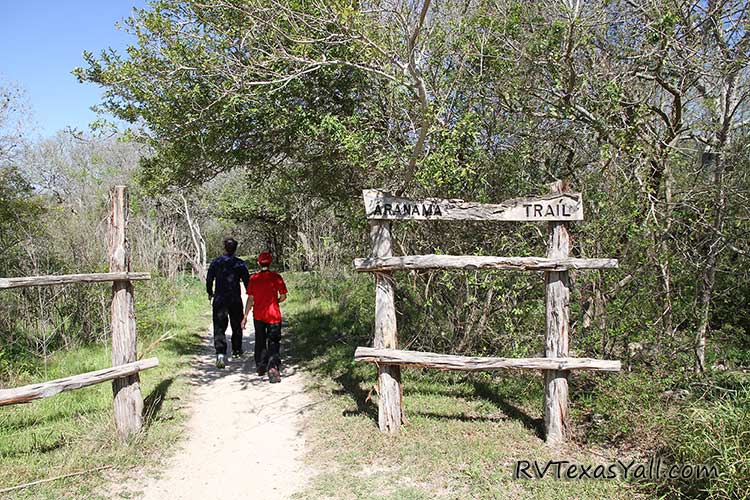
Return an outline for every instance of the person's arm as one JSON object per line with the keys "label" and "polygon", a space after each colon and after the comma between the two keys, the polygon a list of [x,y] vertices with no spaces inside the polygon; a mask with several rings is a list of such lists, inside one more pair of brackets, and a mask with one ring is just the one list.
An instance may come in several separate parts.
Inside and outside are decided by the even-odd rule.
{"label": "person's arm", "polygon": [[277,288],[278,296],[277,303],[281,303],[285,301],[287,297],[288,291],[284,281],[280,274],[278,276]]}
{"label": "person's arm", "polygon": [[213,288],[215,277],[215,264],[212,262],[209,267],[207,274],[206,283],[206,290],[210,301],[212,300],[214,293]]}
{"label": "person's arm", "polygon": [[245,288],[246,294],[248,291],[250,276],[248,269],[245,263],[243,261],[243,263],[240,270],[240,274],[241,280]]}
{"label": "person's arm", "polygon": [[241,323],[241,327],[244,331],[251,310],[252,310],[254,303],[254,299],[252,295],[248,295],[246,302],[245,309],[245,311],[243,319]]}

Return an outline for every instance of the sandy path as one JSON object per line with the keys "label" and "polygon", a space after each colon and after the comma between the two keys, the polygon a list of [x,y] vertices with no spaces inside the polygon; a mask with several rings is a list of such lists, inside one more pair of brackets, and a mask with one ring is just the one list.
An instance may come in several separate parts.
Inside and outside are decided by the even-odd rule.
{"label": "sandy path", "polygon": [[305,486],[310,474],[302,460],[305,447],[305,439],[301,432],[303,414],[312,404],[303,389],[302,375],[296,372],[295,366],[283,366],[281,383],[269,384],[267,376],[258,377],[252,357],[254,335],[248,326],[244,339],[243,348],[246,354],[242,360],[229,359],[225,370],[215,369],[211,332],[206,332],[205,351],[196,361],[196,367],[192,376],[197,386],[190,406],[191,416],[185,428],[186,439],[172,457],[159,477],[148,481],[143,487],[144,500],[223,498],[285,500]]}

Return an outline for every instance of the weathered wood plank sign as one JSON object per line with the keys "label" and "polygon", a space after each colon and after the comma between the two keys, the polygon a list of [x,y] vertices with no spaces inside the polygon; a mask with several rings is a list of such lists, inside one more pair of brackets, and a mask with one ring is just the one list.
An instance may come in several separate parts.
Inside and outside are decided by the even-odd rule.
{"label": "weathered wood plank sign", "polygon": [[498,204],[483,204],[454,199],[444,199],[428,198],[418,200],[394,196],[379,190],[363,190],[364,204],[367,218],[371,220],[474,220],[497,221],[583,221],[583,209],[581,193],[557,193],[538,197],[514,199]]}

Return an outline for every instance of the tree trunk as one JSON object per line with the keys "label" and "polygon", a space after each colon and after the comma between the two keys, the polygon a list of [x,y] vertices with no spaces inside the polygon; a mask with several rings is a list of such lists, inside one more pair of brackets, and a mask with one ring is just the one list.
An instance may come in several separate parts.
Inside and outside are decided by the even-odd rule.
{"label": "tree trunk", "polygon": [[716,190],[713,213],[712,230],[707,247],[707,258],[701,281],[702,286],[699,303],[699,323],[695,338],[694,348],[695,356],[695,371],[699,373],[704,372],[706,368],[705,363],[706,339],[709,326],[712,300],[715,283],[717,262],[720,251],[721,233],[723,229],[726,200],[726,193],[723,180],[724,161],[723,155],[719,154],[714,172],[712,176],[712,180]]}
{"label": "tree trunk", "polygon": [[185,196],[181,194],[186,219],[193,246],[193,256],[190,260],[193,269],[201,281],[205,282],[207,274],[206,257],[205,241],[202,236],[198,223],[194,221],[191,216],[188,204]]}

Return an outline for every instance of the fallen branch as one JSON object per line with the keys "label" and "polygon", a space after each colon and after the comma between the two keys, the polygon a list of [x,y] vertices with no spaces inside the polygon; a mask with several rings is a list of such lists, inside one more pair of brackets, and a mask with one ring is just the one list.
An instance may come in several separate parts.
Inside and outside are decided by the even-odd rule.
{"label": "fallen branch", "polygon": [[107,466],[102,466],[92,469],[65,474],[45,479],[35,481],[3,489],[0,490],[0,494],[22,489],[36,485],[54,481],[65,478],[82,475],[107,469],[113,468],[113,465],[105,465]]}
{"label": "fallen branch", "polygon": [[159,344],[164,341],[174,338],[174,335],[168,331],[161,336],[144,349],[141,353],[137,358],[139,360],[143,359],[145,355]]}

